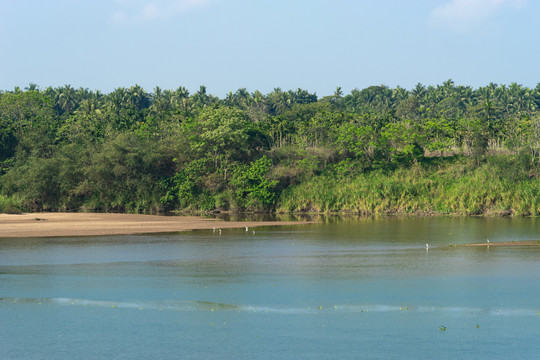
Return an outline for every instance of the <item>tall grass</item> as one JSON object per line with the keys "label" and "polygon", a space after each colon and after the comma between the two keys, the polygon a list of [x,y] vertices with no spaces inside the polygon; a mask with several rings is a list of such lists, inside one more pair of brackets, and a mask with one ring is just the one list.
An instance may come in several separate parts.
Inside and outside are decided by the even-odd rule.
{"label": "tall grass", "polygon": [[342,178],[331,175],[321,175],[301,184],[286,189],[282,194],[277,205],[278,212],[311,212],[377,214],[433,214],[538,216],[540,212],[540,180],[536,178],[509,179],[487,165],[467,170],[466,166],[458,163],[432,169],[417,164],[407,169],[399,169],[392,172],[375,171]]}

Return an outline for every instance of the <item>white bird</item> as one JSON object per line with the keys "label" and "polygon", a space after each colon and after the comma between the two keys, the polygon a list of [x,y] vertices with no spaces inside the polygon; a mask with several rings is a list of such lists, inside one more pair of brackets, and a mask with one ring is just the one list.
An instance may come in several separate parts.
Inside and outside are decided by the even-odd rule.
{"label": "white bird", "polygon": [[253,230],[253,236],[255,234],[255,230]]}
{"label": "white bird", "polygon": [[215,233],[216,229],[217,228],[213,227],[213,233]]}
{"label": "white bird", "polygon": [[246,225],[245,229],[246,233],[248,231],[248,227]]}
{"label": "white bird", "polygon": [[491,240],[487,239],[487,243],[490,243],[490,241]]}
{"label": "white bird", "polygon": [[426,242],[425,247],[426,245],[426,250],[430,249],[429,248],[429,246]]}
{"label": "white bird", "polygon": [[220,236],[222,231],[220,228],[219,231]]}

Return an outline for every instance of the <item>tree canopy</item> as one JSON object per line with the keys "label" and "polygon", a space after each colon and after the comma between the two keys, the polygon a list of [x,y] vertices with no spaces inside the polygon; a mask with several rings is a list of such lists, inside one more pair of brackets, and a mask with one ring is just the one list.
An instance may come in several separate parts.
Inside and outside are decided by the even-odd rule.
{"label": "tree canopy", "polygon": [[283,91],[279,87],[267,94],[242,88],[228,94],[222,99],[209,94],[204,86],[192,94],[184,87],[166,91],[158,87],[149,92],[137,85],[116,89],[108,94],[69,86],[41,89],[31,83],[25,90],[0,91],[0,196],[15,199],[24,209],[43,210],[110,210],[144,212],[180,210],[274,210],[291,189],[323,176],[338,179],[383,171],[387,173],[437,161],[461,159],[478,167],[495,155],[514,159],[512,171],[531,181],[537,181],[540,161],[540,84],[532,89],[514,83],[507,85],[491,84],[475,89],[448,80],[441,85],[429,86],[418,84],[410,90],[399,87],[393,89],[383,85],[353,90],[347,95],[338,87],[333,95],[320,98],[315,94],[303,89]]}

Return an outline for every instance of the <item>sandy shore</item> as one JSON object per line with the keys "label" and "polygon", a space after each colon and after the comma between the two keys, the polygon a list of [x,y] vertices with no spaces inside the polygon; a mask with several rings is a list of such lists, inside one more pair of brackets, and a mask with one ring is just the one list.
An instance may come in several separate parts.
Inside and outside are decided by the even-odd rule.
{"label": "sandy shore", "polygon": [[231,222],[192,216],[168,216],[125,214],[87,213],[29,213],[27,214],[0,214],[0,237],[43,237],[107,235],[175,232],[199,229],[218,229],[268,226],[306,224],[311,222],[288,222],[274,221],[252,222]]}

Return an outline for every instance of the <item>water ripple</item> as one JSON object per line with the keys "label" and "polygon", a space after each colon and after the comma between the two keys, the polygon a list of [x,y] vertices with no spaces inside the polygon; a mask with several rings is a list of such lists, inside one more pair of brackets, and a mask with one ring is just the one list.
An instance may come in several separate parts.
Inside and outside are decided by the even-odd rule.
{"label": "water ripple", "polygon": [[288,307],[233,304],[205,301],[123,301],[101,300],[70,298],[30,298],[6,297],[0,299],[0,304],[27,304],[69,306],[85,306],[115,309],[126,309],[168,311],[178,311],[182,312],[191,311],[229,311],[259,313],[290,314],[311,314],[335,312],[342,313],[378,313],[399,312],[424,313],[484,314],[495,316],[521,316],[540,315],[539,309],[515,308],[488,308],[453,306],[448,307],[432,306],[403,306],[383,304],[371,304],[363,305],[353,304],[322,306],[315,305],[303,307]]}

